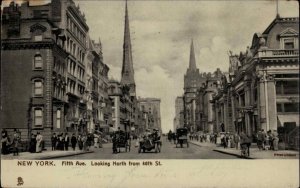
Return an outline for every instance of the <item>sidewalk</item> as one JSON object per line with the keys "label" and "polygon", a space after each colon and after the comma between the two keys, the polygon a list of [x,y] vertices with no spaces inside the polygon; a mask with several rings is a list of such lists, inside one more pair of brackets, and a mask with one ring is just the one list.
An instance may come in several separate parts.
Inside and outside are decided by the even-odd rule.
{"label": "sidewalk", "polygon": [[[280,150],[276,151],[272,150],[261,150],[261,151],[257,148],[256,144],[252,144],[252,145],[250,148],[250,157],[247,158],[252,159],[299,159],[299,151],[291,150]],[[224,149],[223,147],[217,146],[216,145],[212,143],[192,141],[190,140],[189,142],[198,146],[203,147],[209,147],[214,151],[222,153],[239,157],[241,156],[241,152],[240,149],[236,150],[235,148],[228,148]]]}
{"label": "sidewalk", "polygon": [[20,152],[18,156],[13,156],[13,154],[3,155],[1,155],[1,160],[44,160],[57,158],[71,156],[83,154],[87,153],[91,153],[95,152],[93,150],[87,151],[77,150],[73,151],[71,147],[70,150],[66,151],[54,150],[56,151],[51,151],[51,148],[47,148],[47,150],[46,150],[41,153]]}
{"label": "sidewalk", "polygon": [[188,139],[189,143],[196,145],[200,147],[205,147],[216,148],[217,147],[216,144],[208,142],[201,142],[194,140],[189,140]]}

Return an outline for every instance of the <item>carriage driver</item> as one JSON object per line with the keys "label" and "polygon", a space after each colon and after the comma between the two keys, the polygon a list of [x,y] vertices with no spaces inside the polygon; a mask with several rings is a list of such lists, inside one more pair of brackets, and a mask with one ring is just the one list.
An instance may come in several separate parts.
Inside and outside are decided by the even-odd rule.
{"label": "carriage driver", "polygon": [[153,130],[152,136],[153,134],[154,141],[156,141],[160,139],[160,137],[159,130],[155,128]]}
{"label": "carriage driver", "polygon": [[150,137],[152,136],[152,132],[151,134],[150,129],[146,129],[146,131],[144,135],[145,138],[149,140],[151,145],[152,145],[152,139]]}

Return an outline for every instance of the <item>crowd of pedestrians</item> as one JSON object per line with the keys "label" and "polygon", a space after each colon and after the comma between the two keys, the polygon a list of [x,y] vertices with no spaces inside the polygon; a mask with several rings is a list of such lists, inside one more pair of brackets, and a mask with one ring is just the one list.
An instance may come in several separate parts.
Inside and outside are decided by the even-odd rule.
{"label": "crowd of pedestrians", "polygon": [[[53,133],[51,137],[51,151],[59,150],[64,151],[68,151],[70,146],[74,152],[77,146],[79,150],[89,151],[92,146],[95,148],[102,148],[102,138],[98,131],[93,134],[92,133],[84,134],[80,134],[76,137],[74,132],[70,137],[68,133]],[[1,136],[1,154],[5,155],[11,153],[14,155],[19,155],[19,149],[21,145],[21,134],[16,128],[11,138],[8,135],[7,131],[3,128]],[[43,136],[40,132],[36,132],[36,134],[32,133],[29,142],[26,142],[26,147],[30,153],[41,153],[45,148],[45,142]]]}
{"label": "crowd of pedestrians", "polygon": [[20,132],[16,129],[14,129],[14,131],[12,139],[10,139],[6,130],[4,129],[2,130],[1,141],[1,153],[5,155],[10,153],[12,149],[12,151],[14,156],[19,155],[19,146],[21,141]]}
{"label": "crowd of pedestrians", "polygon": [[85,134],[80,134],[76,137],[74,133],[72,134],[71,139],[68,134],[68,133],[63,134],[63,133],[56,135],[56,133],[53,133],[52,138],[51,136],[52,150],[63,150],[67,151],[69,150],[69,146],[71,146],[72,150],[75,151],[77,145],[79,150],[89,151],[92,146],[94,146],[94,148],[102,148],[101,135],[96,133],[92,134],[91,133]]}
{"label": "crowd of pedestrians", "polygon": [[189,139],[192,141],[207,142],[213,143],[221,145],[224,149],[229,148],[234,148],[238,150],[244,148],[248,149],[248,154],[250,151],[250,147],[253,142],[256,142],[259,150],[273,150],[277,151],[278,149],[278,145],[279,139],[277,131],[275,130],[271,131],[270,129],[267,133],[262,129],[257,132],[257,134],[251,135],[252,136],[247,135],[242,131],[239,133],[232,134],[228,132],[224,132],[211,134],[206,133],[193,133],[189,135]]}
{"label": "crowd of pedestrians", "polygon": [[199,134],[193,133],[195,134],[190,134],[189,136],[190,140],[193,140],[201,142],[205,142],[216,143],[217,139],[217,134],[207,134],[201,133],[203,134]]}

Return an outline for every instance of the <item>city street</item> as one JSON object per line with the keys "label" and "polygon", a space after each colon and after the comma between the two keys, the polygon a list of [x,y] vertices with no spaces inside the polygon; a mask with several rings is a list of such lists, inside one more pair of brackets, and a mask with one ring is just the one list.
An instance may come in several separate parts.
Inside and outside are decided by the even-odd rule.
{"label": "city street", "polygon": [[131,145],[131,151],[126,153],[124,148],[121,148],[121,153],[115,154],[112,153],[112,143],[107,144],[103,144],[103,148],[98,149],[92,148],[95,152],[94,153],[90,153],[74,156],[64,157],[55,159],[64,160],[69,159],[73,160],[80,159],[80,160],[85,159],[139,159],[240,159],[234,156],[212,151],[212,148],[208,147],[200,147],[193,144],[189,144],[189,148],[187,148],[185,144],[183,148],[175,148],[175,144],[168,142],[164,136],[162,139],[163,143],[162,144],[162,149],[161,153],[155,153],[154,150],[149,152],[143,153],[138,153],[137,147],[134,147],[135,143],[135,139]]}

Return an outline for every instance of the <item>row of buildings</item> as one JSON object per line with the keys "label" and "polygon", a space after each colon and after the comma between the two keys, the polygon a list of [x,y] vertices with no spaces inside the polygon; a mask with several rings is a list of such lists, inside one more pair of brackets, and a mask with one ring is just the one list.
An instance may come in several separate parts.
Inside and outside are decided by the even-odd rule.
{"label": "row of buildings", "polygon": [[[102,45],[100,39],[96,42],[90,38],[89,33],[90,29],[86,22],[85,16],[80,9],[72,0],[52,0],[51,2],[43,5],[31,6],[27,0],[20,5],[13,2],[7,7],[3,7],[1,35],[1,108],[0,118],[1,127],[11,133],[16,129],[20,131],[22,139],[28,140],[32,133],[41,132],[48,144],[51,134],[65,132],[78,134],[99,131],[108,133],[120,127],[123,131],[131,131],[135,134],[139,134],[147,128],[156,128],[161,129],[160,118],[160,100],[149,98],[137,98],[134,76],[127,2],[125,12],[125,24],[121,81],[112,80],[108,78],[109,68],[109,63],[104,63],[102,51]],[[148,109],[144,109],[146,105]]]}
{"label": "row of buildings", "polygon": [[184,95],[177,98],[175,103],[176,115],[174,119],[174,128],[187,126],[191,132],[198,132],[198,131],[210,133],[225,132],[229,132],[233,133],[242,131],[250,135],[256,134],[258,130],[263,129],[266,131],[275,130],[282,132],[286,131],[299,137],[299,35],[299,18],[282,18],[278,15],[263,33],[255,33],[253,37],[251,46],[247,48],[246,52],[240,52],[240,54],[235,54],[229,51],[229,67],[228,72],[222,72],[218,69],[212,73],[199,73],[196,64],[193,44],[192,42],[191,47],[189,67],[184,77]]}

